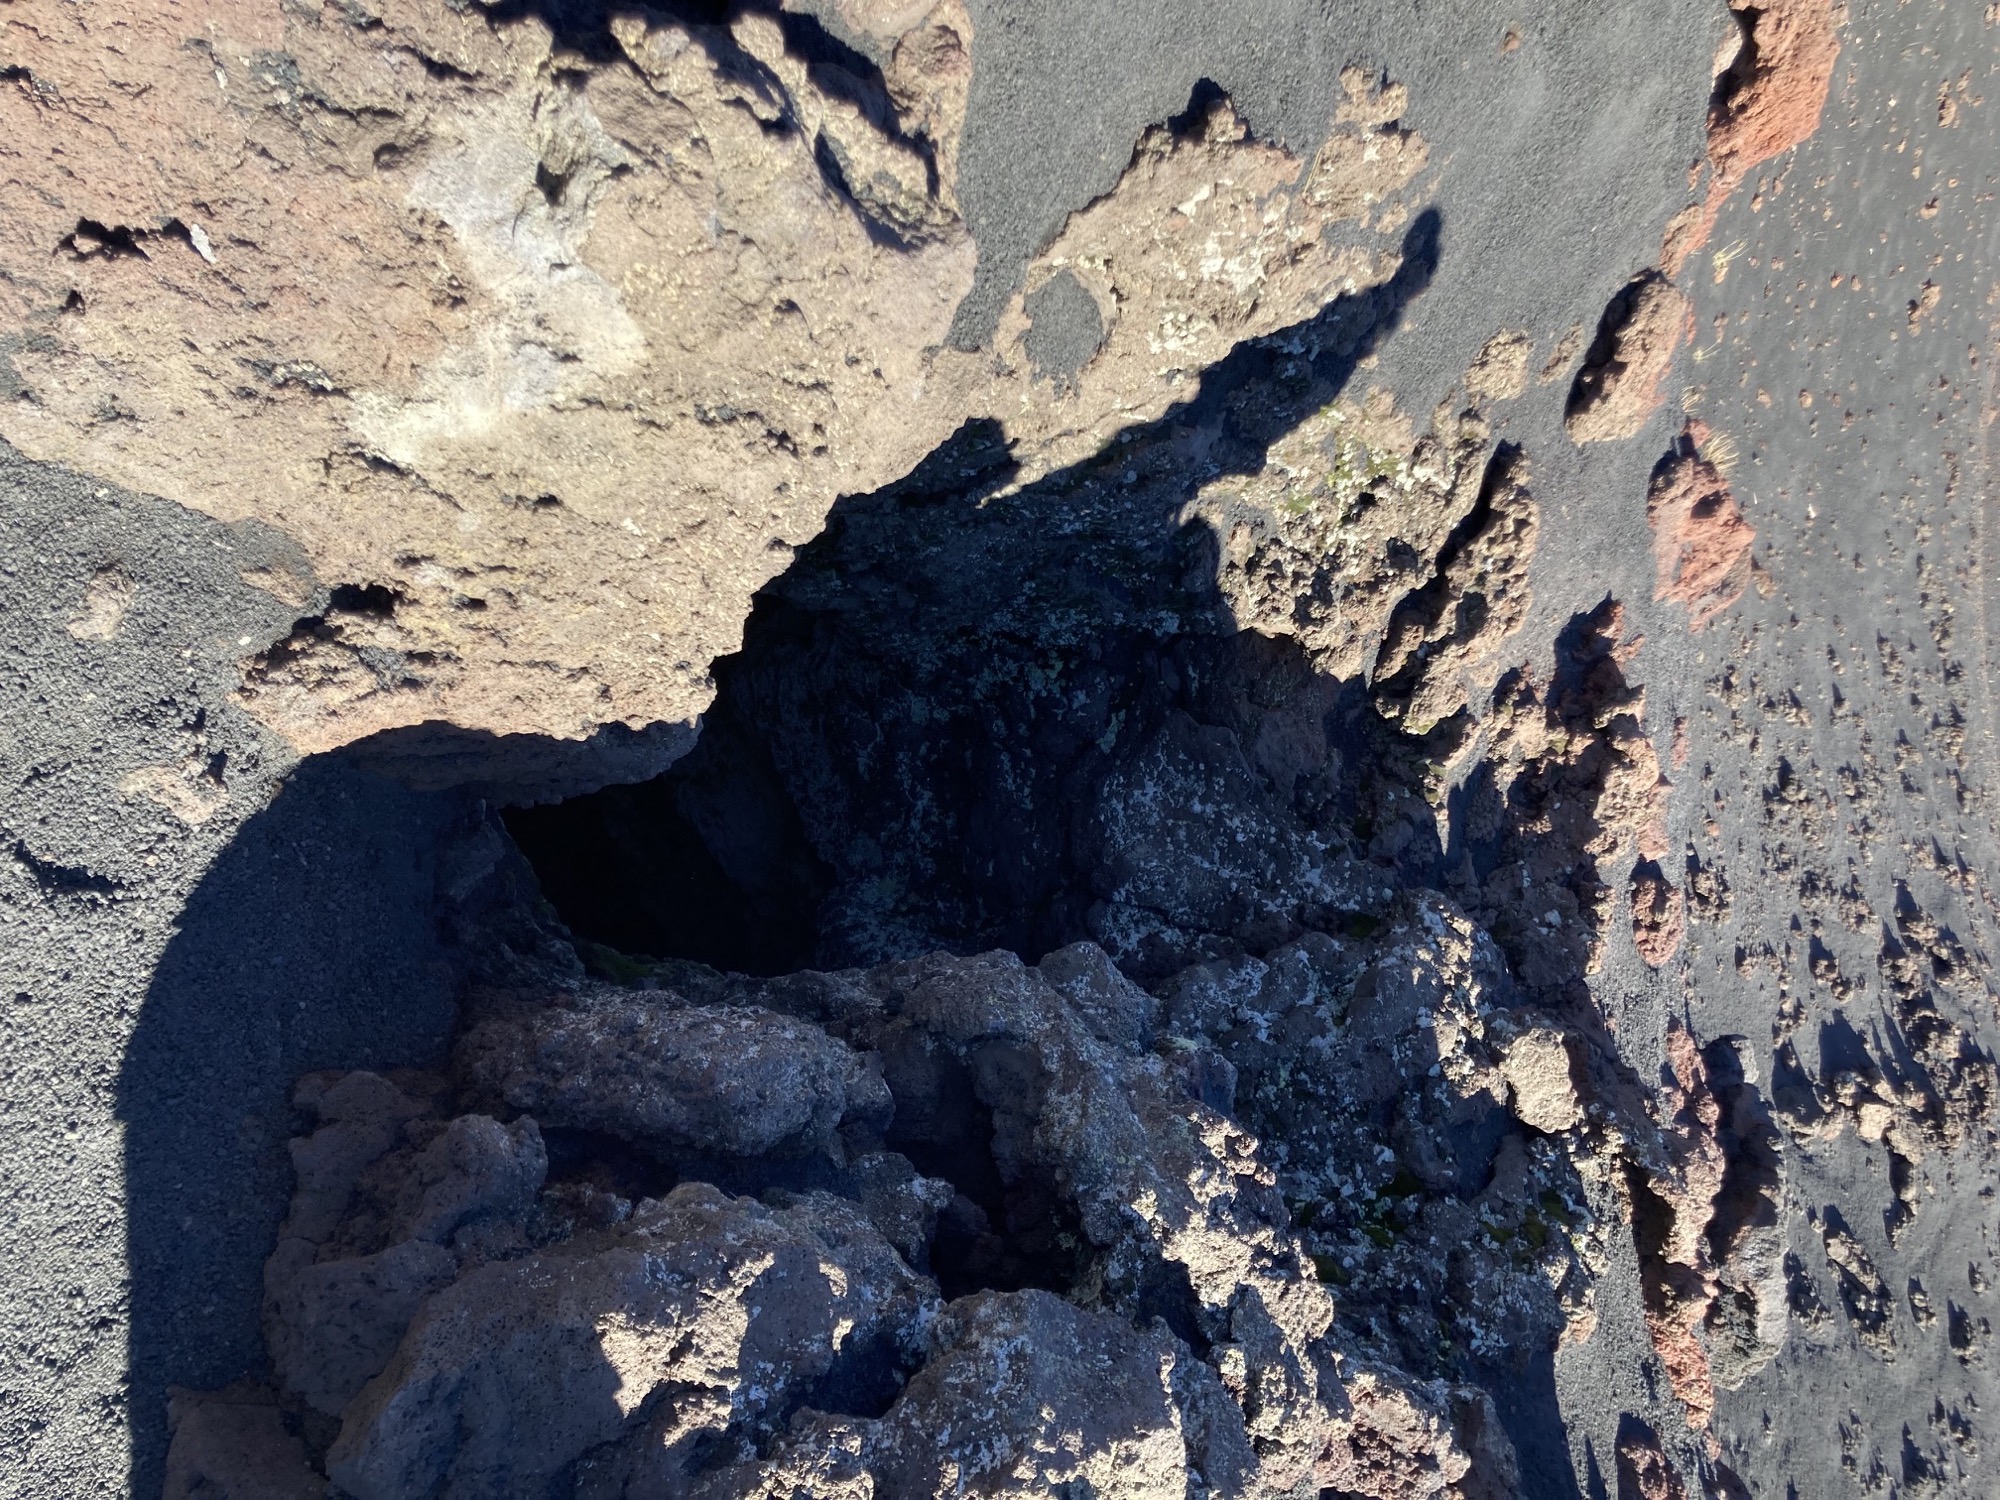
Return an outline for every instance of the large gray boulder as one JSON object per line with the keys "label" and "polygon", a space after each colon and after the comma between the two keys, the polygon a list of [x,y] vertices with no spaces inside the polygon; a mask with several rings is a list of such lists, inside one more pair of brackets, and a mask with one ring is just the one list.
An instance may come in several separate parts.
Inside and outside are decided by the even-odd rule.
{"label": "large gray boulder", "polygon": [[775,1152],[805,1154],[828,1149],[843,1123],[886,1124],[890,1099],[878,1075],[851,1049],[817,1028],[758,1007],[680,1006],[671,997],[588,990],[557,1005],[505,1007],[472,1025],[455,1048],[454,1065],[469,1095],[505,1109],[531,1113],[544,1124],[599,1130],[666,1153],[753,1157]]}
{"label": "large gray boulder", "polygon": [[1234,1403],[1213,1370],[1158,1324],[1143,1329],[1113,1315],[1082,1309],[1046,1291],[1013,1293],[982,1292],[949,1305],[932,1332],[935,1352],[887,1413],[874,1422],[805,1411],[768,1458],[721,1471],[698,1488],[703,1500],[768,1500],[803,1494],[826,1496],[974,1494],[985,1497],[1089,1494],[1100,1500],[1153,1500],[1164,1496],[1253,1494],[1257,1464]]}
{"label": "large gray boulder", "polygon": [[389,1365],[344,1411],[341,1434],[327,1455],[327,1474],[358,1500],[539,1494],[593,1451],[637,1435],[635,1449],[622,1456],[663,1494],[681,1491],[689,1471],[768,1412],[781,1411],[848,1362],[893,1361],[914,1346],[935,1296],[852,1204],[817,1194],[777,1211],[702,1184],[688,1184],[638,1208],[622,1227],[472,1272],[425,1304]]}

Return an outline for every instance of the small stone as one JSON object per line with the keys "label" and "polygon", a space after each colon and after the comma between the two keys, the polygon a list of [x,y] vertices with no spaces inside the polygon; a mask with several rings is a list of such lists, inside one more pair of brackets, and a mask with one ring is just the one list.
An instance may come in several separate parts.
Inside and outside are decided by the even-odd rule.
{"label": "small stone", "polygon": [[1537,1027],[1524,1033],[1507,1046],[1499,1069],[1510,1087],[1515,1116],[1532,1128],[1552,1135],[1573,1128],[1582,1116],[1574,1075],[1574,1063],[1568,1039],[1558,1030]]}

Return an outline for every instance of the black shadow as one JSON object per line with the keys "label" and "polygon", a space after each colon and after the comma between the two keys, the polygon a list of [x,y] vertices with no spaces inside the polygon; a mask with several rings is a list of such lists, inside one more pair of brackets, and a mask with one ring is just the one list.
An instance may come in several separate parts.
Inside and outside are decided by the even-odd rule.
{"label": "black shadow", "polygon": [[116,1113],[123,1124],[130,1301],[128,1388],[135,1495],[157,1495],[164,1477],[167,1387],[216,1388],[259,1371],[266,1361],[258,1322],[262,1270],[290,1192],[291,1089],[299,1074],[316,1069],[418,1065],[439,1057],[453,1020],[454,968],[438,936],[436,892],[440,853],[469,817],[462,797],[418,793],[358,768],[338,754],[304,762],[270,806],[249,820],[193,893],[143,1004],[118,1080]]}

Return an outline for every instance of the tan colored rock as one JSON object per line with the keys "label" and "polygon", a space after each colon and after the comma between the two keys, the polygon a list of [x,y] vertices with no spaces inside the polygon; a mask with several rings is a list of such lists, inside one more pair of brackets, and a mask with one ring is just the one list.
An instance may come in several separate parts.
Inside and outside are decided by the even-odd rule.
{"label": "tan colored rock", "polygon": [[1465,382],[1468,393],[1476,402],[1511,399],[1520,395],[1526,388],[1529,361],[1533,342],[1524,331],[1505,331],[1496,335],[1483,346],[1468,369]]}
{"label": "tan colored rock", "polygon": [[1538,1026],[1508,1043],[1499,1068],[1510,1089],[1514,1115],[1531,1128],[1549,1133],[1559,1133],[1573,1127],[1582,1118],[1576,1083],[1576,1062],[1569,1039],[1557,1030]]}
{"label": "tan colored rock", "polygon": [[228,790],[204,773],[205,769],[199,762],[177,768],[170,766],[148,766],[135,769],[118,779],[117,788],[125,796],[142,798],[164,808],[188,826],[197,826],[204,822],[228,801]]}
{"label": "tan colored rock", "polygon": [[1537,373],[1537,383],[1546,384],[1560,378],[1584,346],[1587,329],[1583,323],[1573,325],[1559,337],[1548,358]]}
{"label": "tan colored rock", "polygon": [[1564,426],[1575,443],[1624,440],[1636,435],[1661,402],[1661,383],[1671,367],[1674,352],[1686,334],[1692,306],[1670,280],[1655,271],[1647,271],[1623,289],[1608,308],[1596,339],[1576,380]]}
{"label": "tan colored rock", "polygon": [[[750,596],[819,528],[833,499],[895,479],[971,415],[998,415],[1029,478],[1164,410],[1191,377],[1242,339],[1272,333],[1394,273],[1396,256],[1343,243],[1334,225],[1389,222],[1427,157],[1422,140],[1393,126],[1401,94],[1351,85],[1345,118],[1311,164],[1251,138],[1225,103],[1184,136],[1148,131],[1117,189],[1072,218],[1035,263],[984,354],[943,347],[977,257],[956,211],[955,156],[970,66],[970,25],[960,4],[836,6],[885,59],[880,77],[828,79],[788,49],[782,17],[739,10],[718,26],[618,17],[602,57],[565,52],[541,20],[383,0],[320,11],[225,4],[185,14],[116,0],[102,7],[0,18],[16,73],[0,92],[0,148],[11,176],[39,184],[0,225],[0,325],[22,395],[0,409],[0,436],[20,448],[232,520],[260,517],[297,539],[328,593],[283,585],[315,612],[289,639],[245,667],[244,706],[307,752],[421,721],[576,739],[608,723],[692,722],[710,700],[709,662],[737,647]],[[1029,359],[1029,299],[1064,275],[1097,307],[1096,353],[1052,382]]]}
{"label": "tan colored rock", "polygon": [[1496,679],[1500,650],[1524,625],[1532,601],[1530,574],[1539,528],[1539,510],[1526,484],[1528,463],[1516,449],[1502,448],[1488,465],[1475,507],[1465,521],[1469,536],[1456,529],[1438,556],[1432,578],[1397,605],[1373,672],[1378,707],[1395,713],[1409,732],[1423,734],[1466,708],[1473,693]]}
{"label": "tan colored rock", "polygon": [[1886,1359],[1893,1357],[1894,1343],[1892,1319],[1894,1298],[1864,1247],[1847,1229],[1831,1221],[1822,1226],[1822,1236],[1827,1262],[1835,1274],[1844,1311],[1864,1346]]}
{"label": "tan colored rock", "polygon": [[108,641],[115,637],[127,611],[134,591],[131,579],[118,566],[110,565],[98,570],[87,587],[79,608],[68,622],[67,631],[73,639],[84,641]]}
{"label": "tan colored rock", "polygon": [[834,22],[881,67],[884,85],[905,131],[928,142],[939,174],[939,200],[956,212],[957,158],[972,73],[971,50],[973,28],[963,0],[823,0],[786,0],[785,9],[810,13]]}
{"label": "tan colored rock", "polygon": [[1211,527],[1222,545],[1216,582],[1240,626],[1300,641],[1322,673],[1343,679],[1364,678],[1383,656],[1396,609],[1430,580],[1448,538],[1479,502],[1491,433],[1479,414],[1440,410],[1422,435],[1386,392],[1372,389],[1360,402],[1341,400],[1310,416],[1273,444],[1259,473],[1205,485],[1188,511]]}

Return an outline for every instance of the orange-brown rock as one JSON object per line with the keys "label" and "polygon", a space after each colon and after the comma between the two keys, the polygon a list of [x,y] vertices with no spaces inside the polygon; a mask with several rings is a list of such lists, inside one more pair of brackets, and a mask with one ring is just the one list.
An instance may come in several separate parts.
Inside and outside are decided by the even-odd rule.
{"label": "orange-brown rock", "polygon": [[[1085,453],[1125,424],[1154,417],[1235,342],[1281,329],[1396,270],[1397,256],[1344,242],[1334,225],[1392,222],[1427,149],[1395,124],[1401,94],[1352,80],[1332,137],[1311,162],[1252,139],[1226,102],[1185,132],[1149,131],[1116,190],[1076,215],[1034,263],[987,352],[945,347],[977,256],[958,213],[954,166],[972,49],[959,0],[899,6],[846,0],[834,10],[884,61],[866,78],[806,55],[794,19],[739,8],[713,26],[619,15],[581,52],[537,18],[395,0],[275,8],[227,2],[194,13],[113,0],[87,10],[8,7],[0,160],[18,190],[0,232],[0,347],[10,364],[0,435],[20,449],[230,519],[261,518],[299,540],[319,582],[284,581],[309,621],[246,671],[243,704],[306,752],[420,721],[576,738],[610,723],[690,722],[710,701],[709,662],[736,647],[750,597],[819,528],[834,498],[895,479],[971,415],[998,415],[1027,476]],[[1098,311],[1100,336],[1079,367],[1049,373],[1032,360],[1030,298],[1060,277]]]}
{"label": "orange-brown rock", "polygon": [[1666,878],[1655,861],[1647,860],[1636,868],[1630,884],[1630,902],[1635,946],[1648,965],[1657,968],[1667,963],[1678,950],[1685,933],[1686,901],[1683,892]]}
{"label": "orange-brown rock", "polygon": [[1486,881],[1494,902],[1514,899],[1501,892],[1541,892],[1509,926],[1508,959],[1531,986],[1553,985],[1579,1004],[1589,999],[1576,976],[1593,972],[1601,965],[1616,884],[1635,863],[1658,862],[1668,850],[1666,814],[1671,787],[1645,724],[1645,690],[1626,676],[1644,638],[1625,639],[1625,610],[1608,598],[1588,614],[1576,615],[1558,639],[1553,677],[1541,684],[1525,664],[1506,672],[1487,699],[1477,729],[1458,752],[1461,764],[1483,762],[1482,775],[1491,775],[1493,802],[1487,811],[1466,809],[1470,837],[1485,837],[1496,825],[1491,808],[1505,804],[1512,820],[1500,866]]}
{"label": "orange-brown rock", "polygon": [[1655,469],[1647,496],[1647,516],[1653,532],[1656,569],[1655,598],[1679,603],[1691,613],[1690,629],[1698,631],[1741,596],[1751,580],[1751,549],[1756,534],[1742,514],[1724,474],[1700,452],[1709,435],[1702,424],[1691,422],[1676,450]]}
{"label": "orange-brown rock", "polygon": [[1661,1092],[1659,1105],[1667,1160],[1635,1187],[1634,1218],[1640,1258],[1641,1290],[1647,1326],[1673,1392],[1685,1406],[1690,1427],[1706,1427],[1716,1400],[1707,1351],[1700,1330],[1717,1290],[1706,1236],[1725,1172],[1725,1156],[1717,1135],[1722,1112],[1710,1084],[1706,1066],[1692,1036],[1674,1023],[1664,1039],[1669,1080]]}
{"label": "orange-brown rock", "polygon": [[1620,1495],[1635,1500],[1687,1500],[1685,1487],[1666,1458],[1657,1435],[1642,1423],[1627,1422],[1617,1440],[1616,1461]]}
{"label": "orange-brown rock", "polygon": [[1474,1388],[1449,1388],[1442,1381],[1423,1386],[1403,1384],[1372,1371],[1360,1371],[1345,1383],[1346,1411],[1333,1425],[1334,1435],[1315,1478],[1332,1492],[1377,1500],[1472,1500],[1516,1492],[1519,1481],[1516,1457],[1488,1397]]}
{"label": "orange-brown rock", "polygon": [[1730,0],[1734,29],[1716,53],[1716,87],[1708,122],[1707,155],[1712,174],[1704,200],[1676,215],[1665,235],[1662,264],[1671,276],[1708,242],[1725,201],[1756,167],[1805,141],[1818,128],[1840,47],[1838,29],[1846,13],[1841,0]]}

